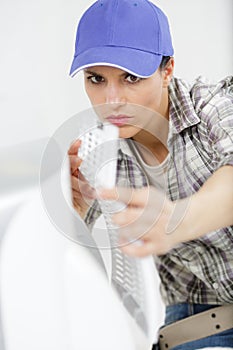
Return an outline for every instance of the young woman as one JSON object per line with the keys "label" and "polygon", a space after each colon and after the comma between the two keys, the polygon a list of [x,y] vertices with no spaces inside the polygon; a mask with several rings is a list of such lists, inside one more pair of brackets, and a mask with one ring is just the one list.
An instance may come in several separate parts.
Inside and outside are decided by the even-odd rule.
{"label": "young woman", "polygon": [[[102,119],[118,126],[122,141],[118,161],[118,185],[126,180],[130,182],[131,188],[119,188],[113,191],[103,190],[100,195],[106,199],[119,199],[127,204],[126,209],[112,216],[119,228],[119,238],[122,242],[140,237],[142,245],[126,244],[122,248],[127,255],[140,256],[153,254],[161,279],[161,293],[166,306],[165,325],[170,324],[169,329],[165,327],[161,329],[158,349],[194,349],[212,346],[233,347],[233,168],[233,116],[232,95],[233,77],[228,77],[216,84],[209,85],[199,79],[191,86],[173,76],[174,61],[172,44],[168,22],[164,13],[152,3],[146,0],[105,0],[94,3],[85,13],[79,23],[76,40],[75,54],[71,69],[72,77],[81,69],[84,73],[85,87],[88,97]],[[93,224],[99,213],[96,203],[91,207],[84,197],[93,198],[93,192],[78,171],[81,161],[77,155],[80,144],[77,140],[69,150],[71,164],[74,201],[75,206],[88,225]]]}

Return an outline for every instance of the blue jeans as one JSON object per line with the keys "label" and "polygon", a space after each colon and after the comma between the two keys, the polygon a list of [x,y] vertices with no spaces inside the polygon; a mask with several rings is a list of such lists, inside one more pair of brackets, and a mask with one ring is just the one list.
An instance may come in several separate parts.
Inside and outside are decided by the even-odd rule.
{"label": "blue jeans", "polygon": [[[187,343],[173,347],[171,350],[193,350],[201,348],[210,347],[218,347],[233,348],[233,324],[231,329],[211,336]],[[218,305],[199,304],[195,304],[183,303],[181,304],[172,305],[167,307],[166,308],[165,325],[167,325],[184,318],[210,309]]]}

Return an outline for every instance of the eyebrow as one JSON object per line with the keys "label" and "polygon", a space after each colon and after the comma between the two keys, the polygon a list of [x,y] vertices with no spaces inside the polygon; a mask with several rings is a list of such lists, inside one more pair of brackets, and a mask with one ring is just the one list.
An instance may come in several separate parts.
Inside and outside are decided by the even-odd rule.
{"label": "eyebrow", "polygon": [[97,75],[101,75],[96,72],[94,72],[89,70],[85,70],[83,71],[87,74]]}
{"label": "eyebrow", "polygon": [[[84,70],[84,71],[86,74],[95,75],[103,76],[103,74],[89,70]],[[126,71],[123,71],[123,73],[119,75],[121,76],[125,76],[127,74],[131,74]]]}

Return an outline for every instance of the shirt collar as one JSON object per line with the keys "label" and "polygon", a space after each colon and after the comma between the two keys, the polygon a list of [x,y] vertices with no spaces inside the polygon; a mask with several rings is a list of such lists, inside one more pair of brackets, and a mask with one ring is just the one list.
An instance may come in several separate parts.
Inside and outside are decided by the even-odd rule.
{"label": "shirt collar", "polygon": [[128,157],[132,157],[133,155],[132,151],[130,147],[127,139],[119,139],[119,148],[124,154],[130,156]]}
{"label": "shirt collar", "polygon": [[193,104],[190,93],[190,88],[188,84],[181,80],[176,78],[173,78],[168,88],[169,90],[170,115],[170,120],[173,127],[173,133],[179,133],[185,129],[199,123],[200,119],[196,113]]}

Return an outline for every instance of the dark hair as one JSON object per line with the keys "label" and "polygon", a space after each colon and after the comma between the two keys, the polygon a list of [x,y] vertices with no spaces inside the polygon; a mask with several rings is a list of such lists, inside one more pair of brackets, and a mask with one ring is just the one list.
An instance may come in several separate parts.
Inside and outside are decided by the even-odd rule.
{"label": "dark hair", "polygon": [[172,56],[164,56],[163,55],[162,60],[160,64],[159,69],[162,70],[165,68],[171,57]]}

